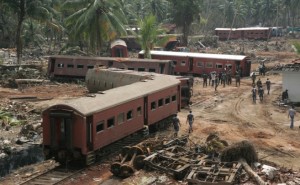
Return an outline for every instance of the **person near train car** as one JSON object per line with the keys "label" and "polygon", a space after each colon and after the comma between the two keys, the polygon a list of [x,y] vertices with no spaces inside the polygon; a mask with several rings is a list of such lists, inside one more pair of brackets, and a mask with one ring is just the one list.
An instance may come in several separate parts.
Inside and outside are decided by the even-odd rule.
{"label": "person near train car", "polygon": [[256,103],[256,95],[257,91],[254,85],[251,91],[252,95],[253,103]]}
{"label": "person near train car", "polygon": [[296,114],[296,110],[293,108],[295,108],[294,105],[292,105],[288,112],[288,118],[292,119],[291,120],[290,125],[290,129],[293,129],[294,125],[294,117]]}
{"label": "person near train car", "polygon": [[271,83],[269,79],[270,78],[267,78],[266,85],[268,93],[268,96],[269,94]]}
{"label": "person near train car", "polygon": [[227,85],[231,85],[232,81],[231,73],[230,70],[227,74],[227,79],[226,77],[227,81]]}
{"label": "person near train car", "polygon": [[253,72],[251,77],[252,81],[252,84],[255,84],[256,76],[255,72]]}
{"label": "person near train car", "polygon": [[221,85],[222,83],[224,88],[227,80],[226,77],[226,73],[222,73],[221,81]]}
{"label": "person near train car", "polygon": [[212,87],[214,87],[215,81],[217,77],[216,78],[216,74],[217,73],[213,72],[211,74],[212,83]]}
{"label": "person near train car", "polygon": [[282,94],[282,101],[286,104],[289,97],[287,88]]}
{"label": "person near train car", "polygon": [[219,84],[219,78],[216,78],[215,81],[215,91],[217,91],[217,88]]}
{"label": "person near train car", "polygon": [[210,87],[211,83],[212,78],[210,74],[208,74],[209,85]]}
{"label": "person near train car", "polygon": [[240,86],[240,73],[238,72],[236,72],[236,77],[235,75],[236,83],[236,88],[238,83],[238,86]]}
{"label": "person near train car", "polygon": [[192,111],[189,111],[189,115],[188,113],[186,122],[187,123],[189,124],[189,133],[193,132],[193,127],[192,127],[194,120],[194,114],[193,116]]}
{"label": "person near train car", "polygon": [[204,73],[202,74],[203,80],[203,88],[204,86],[207,87],[207,78],[208,78],[206,73]]}
{"label": "person near train car", "polygon": [[179,127],[181,126],[179,118],[178,119],[177,114],[175,114],[172,120],[175,133],[174,132],[174,137],[178,137]]}

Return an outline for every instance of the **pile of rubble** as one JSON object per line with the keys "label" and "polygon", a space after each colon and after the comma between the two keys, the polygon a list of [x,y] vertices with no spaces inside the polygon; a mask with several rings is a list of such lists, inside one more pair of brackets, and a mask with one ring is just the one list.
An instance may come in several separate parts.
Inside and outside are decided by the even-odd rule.
{"label": "pile of rubble", "polygon": [[215,134],[210,134],[204,144],[198,145],[189,140],[188,136],[173,139],[169,141],[147,140],[137,145],[124,147],[119,159],[111,163],[111,172],[116,176],[123,178],[129,177],[142,168],[147,171],[152,170],[171,176],[175,180],[182,182],[186,182],[190,184],[271,184],[275,183],[278,184],[295,185],[300,183],[300,173],[289,169],[279,168],[275,165],[269,165],[264,162],[258,162],[257,154],[252,144],[247,141],[243,141],[229,146],[227,142],[221,139]]}

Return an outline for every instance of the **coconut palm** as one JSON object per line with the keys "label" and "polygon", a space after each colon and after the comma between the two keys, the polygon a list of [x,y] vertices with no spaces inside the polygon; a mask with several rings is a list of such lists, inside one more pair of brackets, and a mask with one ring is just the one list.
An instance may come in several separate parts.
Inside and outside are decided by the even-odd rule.
{"label": "coconut palm", "polygon": [[69,30],[69,35],[72,40],[84,41],[90,50],[98,55],[102,46],[105,41],[109,41],[115,39],[117,36],[126,34],[126,30],[124,25],[126,24],[126,17],[123,12],[121,8],[121,4],[119,0],[83,0],[73,1],[69,0],[64,3],[64,7],[73,8],[74,13],[66,19],[66,25]]}
{"label": "coconut palm", "polygon": [[140,29],[138,37],[138,40],[141,46],[144,51],[144,58],[151,58],[150,50],[156,45],[160,45],[163,43],[165,43],[168,38],[166,37],[159,37],[159,35],[163,35],[164,34],[164,30],[160,28],[160,27],[156,21],[156,17],[152,15],[151,15],[140,21],[138,25],[139,25]]}

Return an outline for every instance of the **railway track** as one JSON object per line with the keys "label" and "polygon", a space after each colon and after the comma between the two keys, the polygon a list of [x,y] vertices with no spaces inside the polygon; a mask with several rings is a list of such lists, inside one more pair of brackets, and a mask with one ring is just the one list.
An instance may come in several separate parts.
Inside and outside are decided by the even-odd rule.
{"label": "railway track", "polygon": [[61,167],[63,166],[58,166],[37,176],[22,183],[19,185],[54,185],[59,183],[84,170],[84,168],[78,169],[68,169]]}

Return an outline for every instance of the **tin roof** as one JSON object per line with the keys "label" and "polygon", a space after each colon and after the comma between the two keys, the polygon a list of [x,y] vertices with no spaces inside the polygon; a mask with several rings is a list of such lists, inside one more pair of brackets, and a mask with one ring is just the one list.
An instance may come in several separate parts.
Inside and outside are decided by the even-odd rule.
{"label": "tin roof", "polygon": [[127,45],[125,41],[120,39],[118,39],[116,40],[112,42],[111,41],[111,46],[109,47],[113,48],[115,46],[119,45],[127,47]]}
{"label": "tin roof", "polygon": [[[164,51],[156,51],[152,50],[151,52],[150,50],[151,55],[159,55],[168,56],[185,57],[202,58],[218,59],[227,60],[239,60],[237,61],[243,60],[247,57],[243,55],[234,55],[220,54],[216,54],[200,53],[186,52],[182,52]],[[143,54],[144,52],[143,50],[139,52],[139,54]]]}
{"label": "tin roof", "polygon": [[44,58],[50,58],[63,59],[84,60],[91,60],[95,61],[96,60],[108,61],[125,62],[123,63],[130,62],[153,62],[166,63],[170,62],[170,60],[166,60],[150,59],[132,58],[114,57],[95,57],[81,56],[77,56],[59,55],[54,55],[52,56],[47,56]]}
{"label": "tin roof", "polygon": [[[145,80],[128,85],[123,86],[103,91],[103,94],[95,94],[95,97],[83,97],[72,99],[67,100],[63,100],[55,105],[51,106],[50,109],[56,106],[67,106],[72,108],[77,111],[81,114],[85,116],[90,115],[96,112],[107,109],[120,104],[134,100],[137,98],[143,97],[149,94],[178,85],[180,84],[180,80],[175,77],[177,76],[166,75],[154,73],[142,72],[136,72],[137,74],[139,73],[144,76],[151,75],[151,79],[150,77],[149,80]],[[120,70],[112,69],[123,73],[135,73],[134,71],[128,70]],[[102,69],[105,71],[109,71],[110,69]]]}

